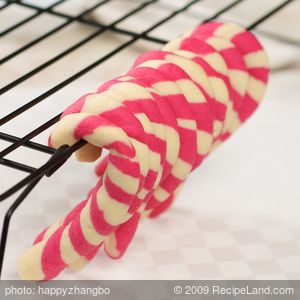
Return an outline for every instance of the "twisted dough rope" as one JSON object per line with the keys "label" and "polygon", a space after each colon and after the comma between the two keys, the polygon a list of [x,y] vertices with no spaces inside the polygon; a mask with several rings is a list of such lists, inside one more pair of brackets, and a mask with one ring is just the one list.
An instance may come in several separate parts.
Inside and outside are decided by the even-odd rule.
{"label": "twisted dough rope", "polygon": [[78,159],[84,161],[93,161],[100,157],[102,148],[109,149],[109,155],[100,162],[96,169],[99,179],[84,201],[80,203],[64,218],[58,221],[39,234],[31,248],[22,255],[19,261],[19,272],[22,279],[41,280],[48,280],[56,276],[66,267],[77,269],[86,264],[104,243],[106,253],[111,257],[120,257],[126,250],[141,219],[148,216],[153,217],[158,215],[168,208],[188,174],[200,164],[209,152],[230,136],[254,111],[262,99],[268,75],[268,64],[266,55],[257,39],[249,32],[235,24],[214,22],[202,25],[167,44],[159,51],[150,51],[139,56],[131,70],[126,74],[103,84],[96,92],[85,95],[78,100],[65,111],[50,137],[50,144],[57,148],[64,144],[72,145],[77,141],[83,139],[89,142],[76,153]]}

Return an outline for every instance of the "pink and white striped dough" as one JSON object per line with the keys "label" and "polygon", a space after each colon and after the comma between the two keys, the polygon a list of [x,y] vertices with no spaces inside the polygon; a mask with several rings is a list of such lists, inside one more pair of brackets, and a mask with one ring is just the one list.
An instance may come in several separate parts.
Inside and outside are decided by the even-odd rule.
{"label": "pink and white striped dough", "polygon": [[268,63],[266,54],[255,36],[241,27],[231,23],[212,22],[199,26],[167,44],[160,50],[147,52],[139,56],[131,70],[124,75],[105,83],[94,92],[83,96],[67,108],[51,134],[50,143],[55,148],[65,144],[71,145],[83,138],[88,143],[75,153],[80,161],[94,161],[100,157],[103,147],[109,151],[109,155],[102,160],[96,169],[99,179],[95,186],[89,192],[86,199],[77,205],[69,214],[41,232],[35,240],[34,245],[20,257],[18,267],[21,278],[28,280],[48,280],[54,278],[65,268],[79,269],[92,259],[102,245],[109,256],[115,258],[122,256],[133,238],[139,221],[146,217],[155,217],[167,209],[173,201],[181,186],[188,176],[214,148],[229,137],[254,111],[262,100],[268,78]]}

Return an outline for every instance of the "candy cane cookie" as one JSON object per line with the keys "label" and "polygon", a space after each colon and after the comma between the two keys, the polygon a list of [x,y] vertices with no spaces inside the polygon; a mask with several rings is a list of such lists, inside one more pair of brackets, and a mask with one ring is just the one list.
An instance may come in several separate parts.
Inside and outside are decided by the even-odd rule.
{"label": "candy cane cookie", "polygon": [[[241,27],[235,24],[207,23],[183,36],[178,38],[164,46],[162,50],[170,51],[195,60],[200,56],[212,67],[217,66],[212,74],[223,80],[228,88],[232,105],[228,106],[227,120],[221,135],[215,142],[213,149],[219,144],[220,140],[223,141],[229,137],[247,118],[247,114],[245,115],[245,107],[252,106],[252,111],[249,115],[254,111],[264,92],[265,86],[258,86],[261,90],[259,95],[254,99],[250,97],[253,87],[253,82],[255,79],[249,77],[252,73],[256,77],[256,80],[262,80],[263,84],[267,82],[268,62],[262,47],[255,37],[251,33],[246,31]],[[251,57],[256,56],[259,61],[255,64],[261,68],[253,70],[253,66],[249,65],[249,58],[244,57],[245,53]],[[229,85],[226,77],[222,76],[225,70],[224,65],[217,55],[217,49],[227,65],[227,67],[230,83]],[[221,27],[221,25],[226,26],[227,30],[221,29],[214,34],[216,28]],[[234,37],[234,32],[239,34]],[[213,58],[210,57],[213,53]],[[217,70],[222,72],[217,73]]]}
{"label": "candy cane cookie", "polygon": [[255,36],[238,25],[227,23],[214,22],[207,23],[189,31],[182,36],[167,44],[160,50],[146,52],[137,58],[131,70],[124,74],[101,85],[95,92],[84,95],[65,110],[50,137],[49,142],[55,149],[65,144],[72,145],[82,139],[88,143],[75,153],[79,161],[96,161],[100,156],[104,147],[109,153],[97,166],[96,171],[99,177],[95,185],[89,192],[85,200],[81,202],[64,217],[40,233],[34,241],[34,245],[21,256],[18,263],[20,277],[27,280],[49,280],[55,277],[65,268],[77,269],[82,267],[93,258],[102,246],[110,257],[117,258],[123,255],[131,241],[141,220],[147,217],[155,217],[167,209],[171,204],[189,175],[213,149],[233,133],[254,111],[262,99],[268,77],[268,64],[265,52]]}

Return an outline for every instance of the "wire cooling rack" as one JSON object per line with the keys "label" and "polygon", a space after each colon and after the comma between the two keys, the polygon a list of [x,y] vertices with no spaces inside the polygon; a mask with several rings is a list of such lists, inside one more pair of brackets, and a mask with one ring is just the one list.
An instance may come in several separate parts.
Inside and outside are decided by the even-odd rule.
{"label": "wire cooling rack", "polygon": [[[70,13],[62,12],[57,8],[73,0],[61,0],[52,2],[46,8],[38,5],[33,1],[19,1],[0,1],[0,14],[13,7],[28,9],[29,15],[21,20],[17,20],[0,32],[0,39],[8,35],[35,20],[40,16],[46,15],[58,17],[62,20],[60,24],[11,52],[0,58],[0,65],[14,61],[20,55],[74,23],[94,28],[94,32],[78,42],[31,70],[0,87],[0,94],[5,104],[5,94],[29,79],[40,74],[45,69],[69,55],[90,41],[105,33],[111,34],[116,33],[130,38],[120,44],[106,54],[98,57],[98,59],[57,84],[50,89],[45,90],[38,96],[28,101],[26,97],[19,107],[0,118],[0,126],[13,122],[19,116],[28,111],[82,76],[108,60],[123,50],[140,40],[144,40],[163,45],[167,40],[157,37],[152,33],[179,15],[188,11],[193,13],[193,7],[202,0],[180,1],[175,6],[169,5],[168,14],[159,20],[154,22],[145,30],[130,30],[118,25],[142,12],[147,8],[159,5],[164,0],[135,1],[135,7],[108,24],[102,23],[100,19],[93,16],[94,11],[98,11],[115,0],[91,1],[88,7],[82,4],[80,13],[74,16]],[[43,177],[53,175],[57,169],[63,165],[72,153],[84,145],[84,141],[78,142],[71,147],[63,146],[55,150],[43,144],[31,141],[58,121],[60,113],[35,128],[23,137],[17,136],[0,131],[0,140],[7,142],[9,146],[0,151],[0,164],[4,166],[26,174],[24,178],[16,182],[4,191],[0,191],[0,202],[4,201],[17,193],[17,197],[7,210],[3,222],[0,250],[0,277],[2,269],[9,226],[13,213]],[[46,153],[50,157],[37,168],[6,157],[21,147],[26,147],[36,152]],[[295,1],[288,0],[279,2],[274,0],[274,5],[247,26],[248,30],[253,30]],[[230,2],[226,0],[224,6],[213,12],[199,15],[199,20],[205,22],[220,18],[248,0],[237,0]],[[274,34],[279,38],[295,44],[299,44],[298,40]]]}

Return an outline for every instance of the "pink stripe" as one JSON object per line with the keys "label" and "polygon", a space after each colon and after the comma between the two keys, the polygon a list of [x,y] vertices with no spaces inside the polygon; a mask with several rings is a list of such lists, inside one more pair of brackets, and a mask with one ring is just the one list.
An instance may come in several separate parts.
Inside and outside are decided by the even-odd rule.
{"label": "pink stripe", "polygon": [[257,51],[262,50],[262,47],[260,43],[259,43],[257,39],[252,33],[248,31],[241,32],[243,33],[238,34],[232,38],[232,42],[238,46],[243,52],[244,54],[248,54],[252,52],[256,52]]}
{"label": "pink stripe", "polygon": [[119,258],[123,255],[132,239],[136,231],[138,223],[140,219],[140,214],[136,213],[129,220],[123,224],[116,230],[115,234],[117,250],[119,251],[119,255],[117,256],[111,256],[111,254],[105,249],[106,250],[106,254],[111,258],[115,259]]}
{"label": "pink stripe", "polygon": [[100,210],[97,204],[96,193],[95,191],[92,196],[91,206],[90,213],[91,220],[96,231],[100,234],[105,236],[108,235],[114,231],[117,227],[118,226],[113,226],[107,222],[105,221],[103,211]]}
{"label": "pink stripe", "polygon": [[269,70],[261,67],[262,68],[249,68],[248,71],[251,76],[257,79],[258,79],[266,84],[267,84],[268,80],[268,78]]}
{"label": "pink stripe", "polygon": [[156,208],[154,208],[149,217],[152,218],[156,217],[169,208],[171,204],[172,204],[174,200],[174,196],[172,194],[167,200],[161,203],[155,203],[157,204],[153,206]]}
{"label": "pink stripe", "polygon": [[96,247],[94,246],[88,242],[85,238],[81,228],[80,215],[78,214],[73,221],[70,226],[69,233],[69,237],[73,246],[75,250],[79,255],[84,256],[94,248]]}
{"label": "pink stripe", "polygon": [[220,51],[220,53],[224,58],[229,69],[237,70],[241,71],[245,71],[246,67],[243,59],[241,55],[242,55],[241,52],[238,51],[237,48],[228,48]]}
{"label": "pink stripe", "polygon": [[193,31],[191,35],[201,39],[203,39],[203,36],[208,35],[213,35],[213,34],[219,27],[223,25],[223,23],[219,22],[208,22],[206,23],[205,23],[200,26],[196,27],[194,31]]}
{"label": "pink stripe", "polygon": [[114,199],[116,201],[125,204],[130,205],[131,201],[132,203],[133,196],[120,188],[120,187],[116,185],[110,180],[109,176],[105,176],[104,181],[105,179],[105,187],[110,197]]}
{"label": "pink stripe", "polygon": [[248,94],[246,94],[243,101],[244,101],[243,106],[240,111],[240,117],[242,122],[243,122],[255,111],[258,106],[258,103],[252,99],[250,95]]}
{"label": "pink stripe", "polygon": [[37,244],[38,242],[42,241],[45,235],[45,234],[47,231],[49,227],[48,227],[43,230],[43,231],[38,234],[38,235],[35,239],[33,243],[33,245]]}
{"label": "pink stripe", "polygon": [[63,228],[59,228],[48,240],[45,245],[43,249],[41,260],[41,264],[42,270],[44,274],[45,275],[44,280],[49,280],[53,278],[59,274],[65,267],[66,266],[62,259],[60,255],[60,242],[63,230]]}
{"label": "pink stripe", "polygon": [[137,178],[141,177],[141,175],[139,169],[139,164],[140,163],[131,161],[123,157],[122,157],[111,155],[110,154],[109,159],[110,157],[109,161],[123,173],[131,176],[135,178]]}

